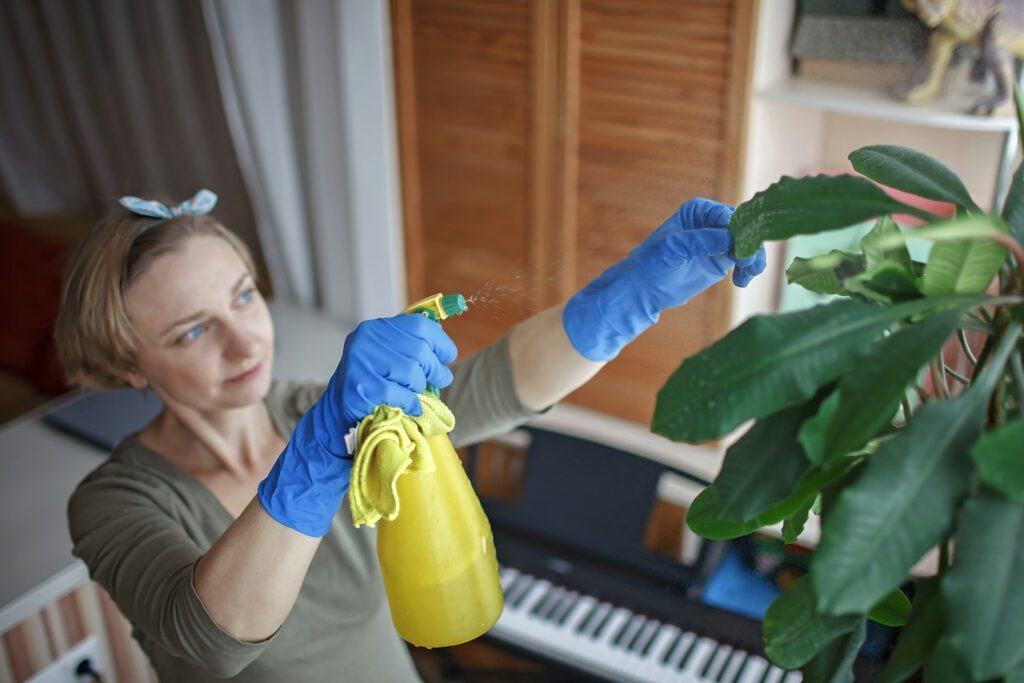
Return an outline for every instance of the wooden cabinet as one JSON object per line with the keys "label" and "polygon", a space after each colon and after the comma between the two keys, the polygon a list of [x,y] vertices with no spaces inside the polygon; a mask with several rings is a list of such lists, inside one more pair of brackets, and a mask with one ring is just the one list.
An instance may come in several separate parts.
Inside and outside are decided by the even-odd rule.
{"label": "wooden cabinet", "polygon": [[[699,195],[734,202],[741,163],[739,137],[746,109],[753,0],[391,0],[410,300],[435,291],[459,291],[472,299],[471,312],[446,326],[464,354],[471,354],[538,309],[560,302],[625,254],[688,198]],[[681,360],[721,336],[728,327],[731,284],[721,284],[670,313],[569,400],[644,424],[651,420],[656,392]]]}

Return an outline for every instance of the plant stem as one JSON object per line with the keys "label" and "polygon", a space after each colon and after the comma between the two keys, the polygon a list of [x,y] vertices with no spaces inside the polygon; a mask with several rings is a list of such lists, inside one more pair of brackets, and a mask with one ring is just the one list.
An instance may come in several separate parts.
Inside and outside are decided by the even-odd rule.
{"label": "plant stem", "polygon": [[977,365],[977,360],[970,348],[965,331],[961,328],[957,328],[957,337],[966,356],[973,365]]}
{"label": "plant stem", "polygon": [[916,384],[914,384],[913,387],[917,394],[922,404],[926,402],[931,398],[923,388]]}
{"label": "plant stem", "polygon": [[1011,357],[1010,362],[1011,373],[1013,377],[1017,402],[1016,411],[1018,417],[1024,417],[1024,365],[1022,361],[1020,350],[1016,350]]}
{"label": "plant stem", "polygon": [[937,396],[944,399],[949,398],[949,390],[944,373],[940,368],[945,367],[941,357],[931,362],[930,368],[932,380]]}
{"label": "plant stem", "polygon": [[943,538],[939,545],[939,573],[944,574],[949,565],[949,541],[947,538]]}
{"label": "plant stem", "polygon": [[951,368],[947,366],[943,365],[944,372],[965,386],[970,384],[970,381],[965,377]]}
{"label": "plant stem", "polygon": [[909,423],[912,414],[911,411],[911,407],[909,402],[905,395],[901,399],[901,404],[903,412],[904,426]]}
{"label": "plant stem", "polygon": [[1016,261],[1017,271],[1019,276],[1017,280],[1018,285],[1024,277],[1024,249],[1016,240],[1012,235],[1000,233],[1001,234],[990,236],[991,239],[1010,251]]}

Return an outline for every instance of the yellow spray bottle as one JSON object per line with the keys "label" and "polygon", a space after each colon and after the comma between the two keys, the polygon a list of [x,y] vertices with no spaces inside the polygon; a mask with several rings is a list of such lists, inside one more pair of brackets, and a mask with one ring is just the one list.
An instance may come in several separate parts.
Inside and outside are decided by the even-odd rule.
{"label": "yellow spray bottle", "polygon": [[[450,646],[466,642],[483,634],[498,620],[503,608],[503,597],[490,524],[446,432],[424,437],[432,467],[407,467],[391,483],[397,516],[380,518],[377,547],[384,583],[396,631],[409,643],[428,648]],[[405,313],[423,313],[437,322],[467,310],[463,296],[438,294],[411,305]],[[438,397],[438,389],[431,387],[427,390]],[[423,438],[421,434],[414,434],[413,442]]]}

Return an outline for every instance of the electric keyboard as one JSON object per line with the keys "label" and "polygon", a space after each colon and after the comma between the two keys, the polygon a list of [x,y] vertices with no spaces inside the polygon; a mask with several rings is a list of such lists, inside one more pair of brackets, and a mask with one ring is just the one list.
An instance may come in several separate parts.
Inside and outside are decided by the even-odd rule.
{"label": "electric keyboard", "polygon": [[[679,470],[598,444],[531,428],[521,494],[514,504],[481,499],[492,526],[505,599],[504,613],[482,639],[502,648],[572,673],[572,680],[584,679],[615,683],[795,683],[802,680],[801,673],[782,670],[765,659],[761,622],[702,603],[699,597],[710,571],[715,569],[727,544],[705,542],[696,565],[690,567],[652,552],[643,545],[644,529],[660,475],[669,470],[688,477]],[[881,663],[860,657],[855,665],[856,681],[876,681]],[[473,450],[467,467],[472,480],[475,464]]]}

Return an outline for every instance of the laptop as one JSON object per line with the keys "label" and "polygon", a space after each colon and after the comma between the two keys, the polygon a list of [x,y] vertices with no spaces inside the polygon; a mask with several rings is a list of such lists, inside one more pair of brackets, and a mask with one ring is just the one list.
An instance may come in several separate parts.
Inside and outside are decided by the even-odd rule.
{"label": "laptop", "polygon": [[132,388],[111,391],[85,392],[45,414],[42,419],[49,425],[109,451],[113,449],[125,436],[138,431],[158,415],[162,408],[162,402],[154,393]]}

